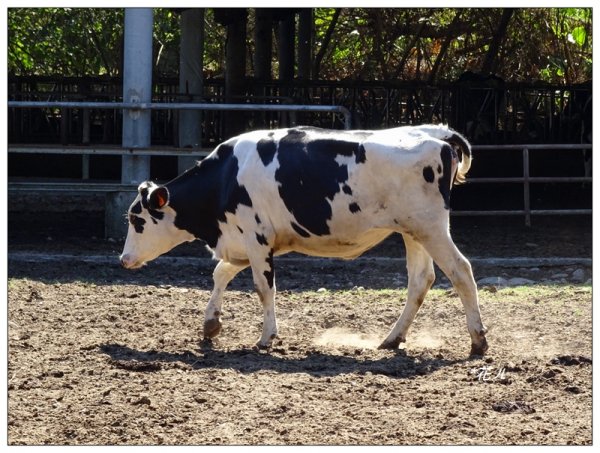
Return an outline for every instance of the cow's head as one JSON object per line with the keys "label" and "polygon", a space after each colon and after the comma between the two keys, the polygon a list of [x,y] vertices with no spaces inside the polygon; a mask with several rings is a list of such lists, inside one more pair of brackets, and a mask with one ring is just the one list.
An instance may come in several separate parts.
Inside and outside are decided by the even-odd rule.
{"label": "cow's head", "polygon": [[128,231],[123,252],[120,257],[121,265],[128,269],[135,269],[140,267],[176,246],[184,242],[193,240],[194,236],[188,232],[175,226],[175,212],[169,205],[170,194],[166,186],[161,186],[151,182],[142,182],[138,188],[138,195],[130,207],[127,214],[129,223]]}

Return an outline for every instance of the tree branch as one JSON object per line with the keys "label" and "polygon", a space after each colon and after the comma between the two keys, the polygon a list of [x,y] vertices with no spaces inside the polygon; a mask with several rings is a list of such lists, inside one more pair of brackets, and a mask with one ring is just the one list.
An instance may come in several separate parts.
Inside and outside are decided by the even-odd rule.
{"label": "tree branch", "polygon": [[315,57],[313,74],[313,78],[318,79],[320,70],[320,66],[330,42],[341,12],[341,8],[335,8],[334,14],[326,32],[323,41],[317,54]]}
{"label": "tree branch", "polygon": [[429,80],[430,84],[435,82],[439,68],[452,40],[455,36],[454,32],[454,28],[461,16],[464,9],[459,9],[453,19],[452,22],[448,28],[448,33],[444,42],[437,56],[432,69],[430,73]]}
{"label": "tree branch", "polygon": [[482,65],[481,74],[490,74],[495,72],[496,64],[500,46],[506,35],[507,28],[515,10],[512,8],[504,8],[499,24],[494,34],[484,61]]}

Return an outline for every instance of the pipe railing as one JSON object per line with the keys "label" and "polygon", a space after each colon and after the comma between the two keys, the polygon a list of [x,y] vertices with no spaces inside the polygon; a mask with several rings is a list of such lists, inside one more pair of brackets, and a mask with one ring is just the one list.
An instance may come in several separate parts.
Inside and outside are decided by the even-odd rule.
{"label": "pipe railing", "polygon": [[[530,176],[529,152],[539,150],[554,151],[558,150],[579,151],[592,149],[592,144],[513,144],[509,145],[473,145],[473,151],[522,151],[523,177],[493,177],[467,178],[467,184],[511,183],[523,183],[523,209],[509,210],[470,210],[452,211],[452,215],[463,216],[511,216],[520,215],[524,216],[526,225],[531,226],[531,215],[587,215],[592,213],[592,209],[547,209],[541,210],[531,209],[530,186],[535,183],[592,183],[592,177],[534,177]],[[344,119],[344,128],[348,131],[351,127],[352,120],[350,111],[346,107],[335,105],[302,105],[229,104],[183,103],[138,103],[116,102],[20,101],[8,101],[8,108],[54,108],[97,109],[125,109],[133,112],[141,110],[166,110],[170,109],[181,110],[191,109],[202,110],[272,111],[302,111],[340,113]],[[123,148],[123,152],[132,152],[154,154],[149,150],[135,150]],[[27,190],[28,184],[21,183],[13,188],[17,190]],[[20,152],[35,153],[37,148],[33,147]],[[120,153],[113,149],[106,154]],[[60,149],[55,149],[56,154],[61,154]],[[98,150],[94,153],[102,154],[102,150]]]}
{"label": "pipe railing", "polygon": [[198,103],[145,103],[115,102],[80,102],[58,101],[8,101],[8,108],[60,108],[83,109],[124,109],[132,111],[147,110],[199,110],[212,111],[216,110],[247,111],[255,111],[322,112],[326,113],[328,112],[341,114],[344,119],[344,129],[349,130],[352,125],[352,116],[350,111],[346,107],[337,105],[266,104],[230,104],[222,103],[218,104]]}
{"label": "pipe railing", "polygon": [[591,144],[516,144],[512,145],[475,145],[471,148],[475,151],[509,151],[522,150],[523,177],[507,177],[467,178],[466,182],[470,184],[493,183],[523,183],[523,209],[519,210],[453,211],[452,215],[465,216],[507,216],[524,215],[526,226],[531,226],[531,215],[587,215],[592,214],[592,209],[551,209],[537,210],[531,209],[530,184],[535,183],[592,183],[592,177],[530,177],[530,171],[529,150],[537,150],[554,151],[558,150],[579,151],[593,149]]}

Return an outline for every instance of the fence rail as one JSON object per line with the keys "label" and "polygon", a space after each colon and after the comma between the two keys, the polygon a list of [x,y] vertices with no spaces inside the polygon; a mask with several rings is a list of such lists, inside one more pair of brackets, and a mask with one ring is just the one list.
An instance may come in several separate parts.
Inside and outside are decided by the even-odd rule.
{"label": "fence rail", "polygon": [[472,147],[474,151],[482,151],[486,152],[502,150],[506,151],[513,150],[522,150],[523,177],[468,178],[466,182],[470,184],[495,183],[523,183],[523,209],[521,210],[453,211],[453,215],[466,216],[473,216],[477,215],[484,216],[514,216],[521,215],[525,217],[525,224],[531,227],[531,216],[536,215],[592,215],[592,209],[558,209],[537,210],[531,209],[530,185],[534,183],[592,183],[592,177],[530,177],[530,163],[529,154],[530,150],[559,151],[557,150],[579,151],[592,149],[592,144],[550,144],[544,145],[534,144],[524,145],[476,145]]}
{"label": "fence rail", "polygon": [[[463,216],[524,216],[526,225],[531,226],[531,217],[535,215],[585,215],[593,213],[591,209],[555,209],[537,210],[531,208],[531,184],[540,183],[592,183],[592,177],[530,177],[530,168],[529,155],[530,151],[553,151],[564,150],[573,151],[592,150],[592,144],[514,144],[510,145],[473,145],[474,152],[484,152],[518,150],[522,151],[523,177],[507,177],[469,178],[467,184],[514,183],[523,184],[523,209],[511,210],[468,210],[452,211],[452,215]],[[41,102],[19,101],[8,101],[9,108],[122,109],[133,111],[146,110],[181,110],[185,109],[208,110],[273,111],[329,112],[343,115],[345,129],[350,129],[352,124],[351,112],[346,108],[338,105],[301,105],[227,104],[185,103],[135,103],[113,102],[76,102],[54,101]],[[18,153],[77,154],[87,155],[94,154],[121,155],[133,154],[144,155],[193,155],[194,151],[175,148],[140,149],[111,147],[71,147],[49,146],[9,145],[8,151]],[[68,191],[72,190],[83,191],[92,190],[110,192],[125,188],[122,184],[66,183],[9,182],[9,189],[16,191],[45,190]],[[207,150],[194,150],[204,156]]]}
{"label": "fence rail", "polygon": [[[524,216],[526,226],[531,226],[531,216],[592,215],[592,209],[531,209],[530,185],[537,183],[592,183],[592,177],[530,177],[529,150],[545,150],[549,151],[564,150],[578,151],[593,149],[591,144],[572,145],[522,145],[472,146],[475,152],[483,151],[487,152],[509,150],[521,150],[523,155],[523,177],[467,178],[467,185],[496,183],[505,184],[523,184],[523,209],[509,210],[454,210],[450,213],[454,216]],[[135,190],[135,186],[115,183],[107,183],[73,182],[68,183],[52,182],[38,182],[20,181],[18,182],[9,182],[8,190],[21,192],[38,191],[107,192],[130,190]],[[81,147],[67,149],[59,147],[54,148],[33,146],[27,147],[18,147],[9,146],[9,152],[30,153],[77,154],[92,154],[121,155],[126,153],[145,155],[165,155],[165,151],[153,149],[101,148],[103,147],[89,148]],[[192,155],[189,151],[171,150],[176,155]],[[206,155],[208,151],[204,150],[193,153],[201,158]]]}

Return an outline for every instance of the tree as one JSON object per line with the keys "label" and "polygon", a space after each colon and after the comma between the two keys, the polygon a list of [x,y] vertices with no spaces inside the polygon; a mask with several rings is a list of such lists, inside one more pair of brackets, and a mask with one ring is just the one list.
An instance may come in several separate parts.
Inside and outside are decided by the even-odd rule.
{"label": "tree", "polygon": [[[509,81],[543,81],[553,83],[581,83],[592,78],[592,8],[468,8],[315,8],[313,12],[312,51],[302,50],[302,67],[305,75],[306,56],[312,58],[312,79],[340,80],[344,79],[453,81],[466,71],[492,73]],[[119,75],[122,57],[123,10],[95,8],[10,8],[8,12],[8,70],[11,75]],[[248,76],[254,76],[254,49],[261,51],[256,70],[261,78],[275,78],[280,70],[276,53],[267,49],[280,44],[278,40],[255,43],[255,36],[265,36],[272,27],[260,16],[269,10],[261,10],[257,17],[255,8],[248,8],[245,36],[244,57]],[[178,71],[179,15],[177,9],[157,8],[155,12],[155,71],[161,75],[176,76]],[[205,13],[205,34],[204,71],[206,77],[224,77],[226,64],[226,28],[215,20],[220,8],[206,8]],[[305,22],[296,20],[296,27],[307,27]],[[306,42],[306,28],[303,28],[303,42]]]}

